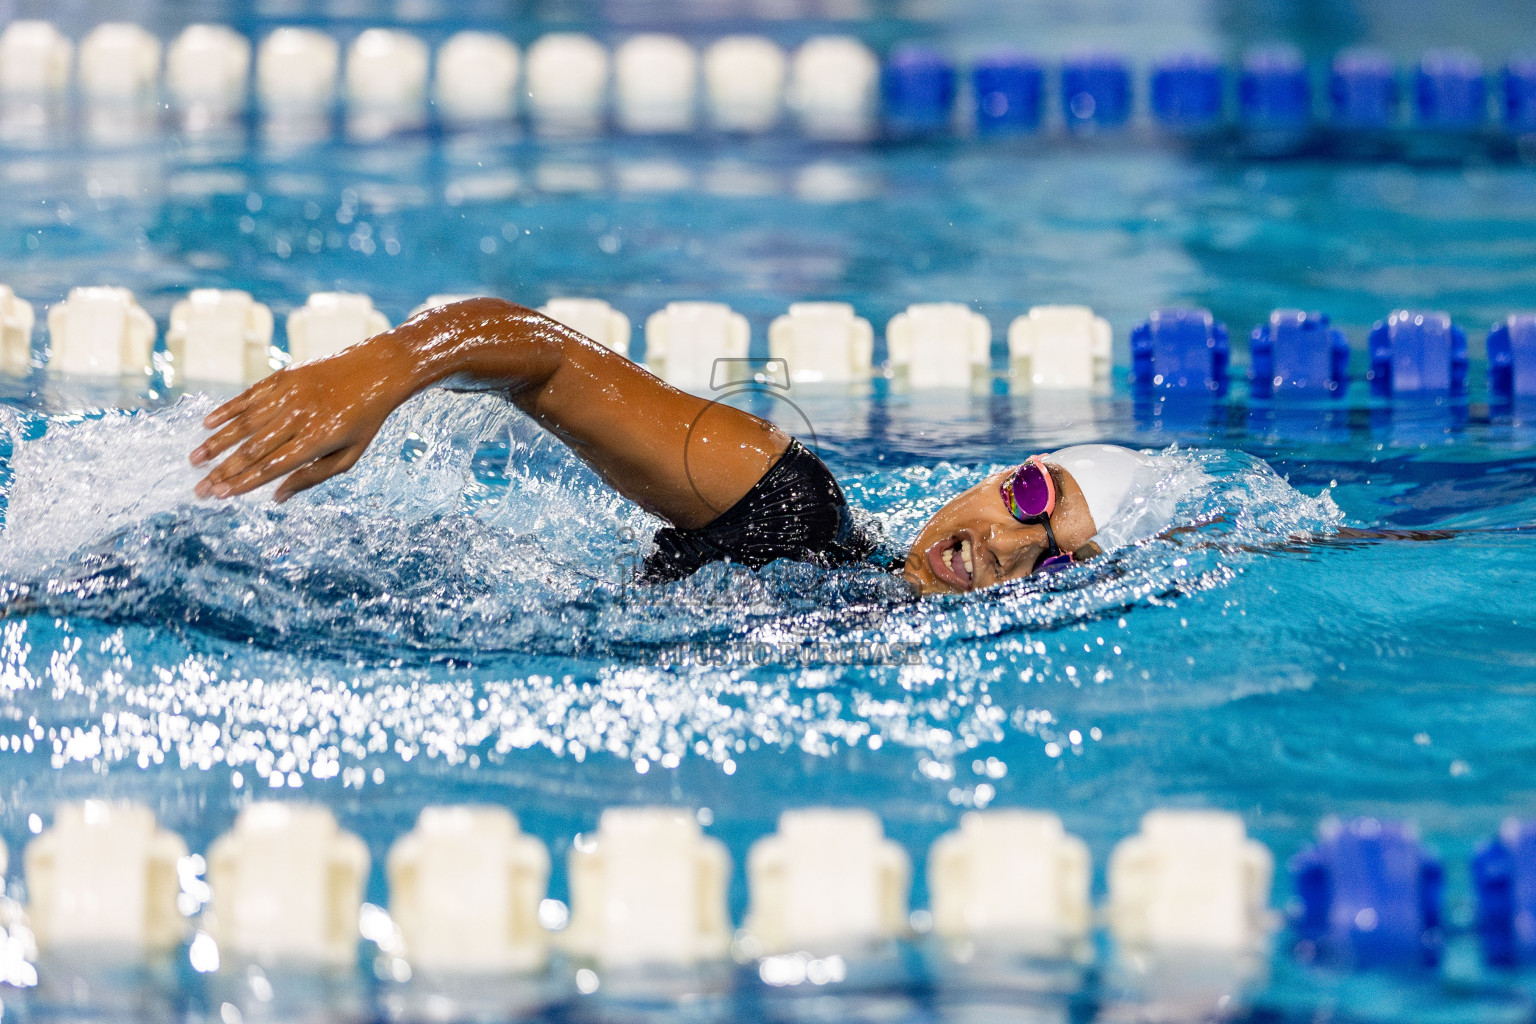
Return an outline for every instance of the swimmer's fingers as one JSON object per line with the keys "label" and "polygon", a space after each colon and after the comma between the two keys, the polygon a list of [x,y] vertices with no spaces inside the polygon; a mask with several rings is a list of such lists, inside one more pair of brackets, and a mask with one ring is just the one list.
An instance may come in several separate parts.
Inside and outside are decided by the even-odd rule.
{"label": "swimmer's fingers", "polygon": [[240,439],[258,431],[275,417],[288,414],[287,410],[296,404],[305,405],[297,387],[285,369],[263,380],[205,417],[204,427],[216,431],[191,452],[190,459],[194,465],[201,465],[216,458]]}
{"label": "swimmer's fingers", "polygon": [[239,395],[219,406],[205,417],[203,424],[206,429],[213,430],[229,422],[255,404],[270,396],[275,384],[279,382],[282,376],[280,371],[253,385]]}
{"label": "swimmer's fingers", "polygon": [[206,429],[213,430],[229,422],[250,406],[255,399],[253,392],[257,389],[253,387],[218,407],[204,417],[203,425]]}
{"label": "swimmer's fingers", "polygon": [[229,422],[205,440],[190,453],[190,461],[195,466],[200,466],[212,461],[245,438],[252,436],[265,427],[277,416],[282,414],[283,410],[264,406]]}
{"label": "swimmer's fingers", "polygon": [[277,503],[285,502],[294,495],[348,470],[357,462],[366,447],[361,445],[352,445],[304,465],[290,474],[278,488],[274,496]]}
{"label": "swimmer's fingers", "polygon": [[[288,441],[244,470],[230,477],[215,487],[214,492],[221,497],[239,495],[256,489],[277,478],[309,463],[315,458],[315,453],[301,438]],[[320,458],[330,458],[330,453]]]}
{"label": "swimmer's fingers", "polygon": [[[249,438],[198,484],[195,490],[200,497],[216,496],[227,497],[250,489],[237,487],[237,482],[262,469],[276,458],[279,452],[304,451],[303,439],[295,443],[295,435],[300,432],[292,421],[286,419],[270,429]],[[316,453],[311,445],[304,458],[313,457]],[[294,465],[304,462],[301,457]]]}

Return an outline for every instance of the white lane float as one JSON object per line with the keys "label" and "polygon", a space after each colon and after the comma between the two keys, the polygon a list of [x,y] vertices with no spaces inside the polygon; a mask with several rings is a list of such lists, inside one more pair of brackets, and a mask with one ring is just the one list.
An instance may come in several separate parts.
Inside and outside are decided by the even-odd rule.
{"label": "white lane float", "polygon": [[107,286],[86,286],[72,289],[64,300],[49,309],[47,319],[49,338],[48,369],[67,374],[89,376],[119,376],[127,374],[148,374],[152,371],[151,357],[157,335],[156,324],[127,288]]}
{"label": "white lane float", "polygon": [[271,309],[243,290],[195,289],[173,306],[165,342],[176,374],[181,381],[215,382],[236,384],[254,382],[271,372],[271,343],[274,324]]}
{"label": "white lane float", "polygon": [[327,111],[335,100],[340,61],[340,48],[335,39],[317,30],[293,27],[283,27],[275,30],[262,41],[257,52],[257,94],[267,112],[281,116],[296,115],[312,116]]}
{"label": "white lane float", "polygon": [[1033,390],[1091,390],[1106,387],[1110,378],[1112,354],[1112,331],[1107,321],[1085,306],[1067,305],[1044,305],[1035,307],[1012,322],[1007,335],[1010,360],[1010,372],[1014,380]]}
{"label": "white lane float", "polygon": [[698,73],[698,58],[693,48],[678,36],[649,33],[631,37],[618,47],[614,54],[616,120],[625,131],[638,134],[678,133],[689,130],[694,124]]}
{"label": "white lane float", "polygon": [[32,356],[32,339],[35,317],[32,304],[16,296],[11,286],[0,284],[0,369],[9,374],[24,376],[30,372]]}
{"label": "white lane float", "polygon": [[912,389],[969,388],[990,372],[991,326],[987,318],[961,303],[937,302],[912,305],[891,319],[885,330],[890,366]]}
{"label": "white lane float", "polygon": [[387,861],[391,915],[403,939],[402,953],[415,969],[447,974],[490,973],[533,970],[544,964],[550,939],[538,921],[539,906],[545,895],[550,866],[549,854],[541,842],[520,832],[516,819],[504,808],[480,806],[428,807],[421,812],[415,828],[392,846]]}
{"label": "white lane float", "polygon": [[184,111],[202,111],[214,120],[245,108],[252,55],[251,45],[245,36],[223,25],[196,24],[189,26],[179,34],[168,49],[166,63],[166,83],[173,101]]}
{"label": "white lane float", "polygon": [[97,26],[82,40],[79,48],[77,76],[82,93],[91,102],[138,102],[150,96],[158,83],[162,49],[159,39],[139,25],[126,22],[109,22]]}
{"label": "white lane float", "polygon": [[417,127],[425,121],[430,54],[427,44],[414,34],[394,29],[371,28],[361,32],[348,48],[345,69],[345,81],[350,126],[353,133],[363,138],[379,138],[397,130]]}
{"label": "white lane float", "polygon": [[517,89],[522,60],[517,47],[508,38],[495,33],[465,30],[451,36],[438,48],[433,92],[433,98],[440,116],[449,123],[472,123],[509,119],[517,112]]}
{"label": "white lane float", "polygon": [[791,61],[787,101],[796,114],[804,131],[811,137],[850,140],[865,139],[873,133],[880,71],[878,58],[865,44],[850,36],[822,36],[809,39],[794,54]]}
{"label": "white lane float", "polygon": [[232,829],[214,842],[207,855],[207,880],[212,896],[202,924],[221,949],[237,958],[265,963],[300,963],[348,966],[356,960],[363,887],[369,870],[369,853],[360,838],[339,828],[330,810],[317,805],[261,801],[243,808]]}
{"label": "white lane float", "polygon": [[770,40],[759,36],[737,35],[719,39],[706,49],[703,58],[703,73],[710,122],[714,128],[729,132],[758,133],[772,129],[781,118],[788,62],[783,49]]}
{"label": "white lane float", "polygon": [[594,131],[601,126],[606,103],[610,66],[608,51],[590,36],[578,33],[552,33],[539,38],[529,49],[526,56],[525,87],[529,112],[537,127],[547,132],[562,133],[582,133]]}
{"label": "white lane float", "polygon": [[60,96],[68,87],[73,66],[74,44],[49,21],[28,19],[11,22],[0,35],[0,93],[9,98],[41,99]]}
{"label": "white lane float", "polygon": [[135,955],[167,950],[182,941],[189,924],[176,905],[180,887],[178,864],[188,853],[182,838],[158,826],[151,810],[136,804],[89,800],[58,806],[53,824],[28,845],[24,855],[29,921],[41,949],[75,947]]}
{"label": "white lane float", "polygon": [[869,378],[872,370],[873,330],[868,320],[858,316],[851,304],[840,302],[802,302],[791,305],[786,313],[774,319],[769,328],[769,348],[771,357],[786,360],[791,381],[795,383],[846,383]]}
{"label": "white lane float", "polygon": [[646,319],[646,365],[661,378],[679,389],[697,394],[707,394],[743,379],[750,345],[750,327],[745,317],[724,303],[695,301],[672,302]]}
{"label": "white lane float", "polygon": [[729,950],[732,932],[725,901],[731,863],[722,843],[704,835],[692,813],[675,808],[633,807],[606,809],[596,832],[579,837],[570,854],[568,872],[572,903],[570,925],[559,937],[566,952],[608,967],[629,968],[664,965],[683,966],[723,958]]}
{"label": "white lane float", "polygon": [[290,313],[286,321],[288,351],[294,363],[326,357],[390,329],[390,323],[382,313],[376,310],[370,297],[359,293],[329,292],[311,294],[304,306]]}
{"label": "white lane float", "polygon": [[906,928],[910,862],[903,848],[884,837],[880,821],[873,813],[863,809],[811,808],[783,812],[777,833],[754,842],[748,860],[750,907],[744,927],[762,953],[771,955],[802,951],[835,954],[856,953],[902,934]]}
{"label": "white lane float", "polygon": [[1109,865],[1108,925],[1116,941],[1126,947],[1157,950],[1202,950],[1229,953],[1254,952],[1263,946],[1272,928],[1269,900],[1274,867],[1272,855],[1264,845],[1248,837],[1241,818],[1232,813],[1200,810],[1154,810],[1143,817],[1141,832],[1122,841],[1114,850]]}
{"label": "white lane float", "polygon": [[568,298],[556,297],[549,300],[538,311],[618,354],[628,357],[631,328],[630,320],[604,300],[593,298]]}
{"label": "white lane float", "polygon": [[960,828],[941,837],[930,850],[928,868],[929,888],[935,933],[941,936],[1028,950],[1043,955],[1062,955],[1086,939],[1093,920],[1090,901],[1091,859],[1086,843],[1066,832],[1059,817],[1051,813],[1016,810],[969,812],[961,818]]}

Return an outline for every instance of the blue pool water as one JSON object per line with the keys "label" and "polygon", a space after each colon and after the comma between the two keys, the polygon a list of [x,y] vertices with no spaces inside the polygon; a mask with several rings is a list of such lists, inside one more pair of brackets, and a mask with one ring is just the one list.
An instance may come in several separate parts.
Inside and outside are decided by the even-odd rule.
{"label": "blue pool water", "polygon": [[[627,572],[656,525],[498,399],[431,392],[402,408],[357,470],[278,509],[266,501],[196,502],[186,457],[216,396],[67,380],[42,373],[0,380],[0,833],[15,852],[59,801],[102,795],[139,799],[201,851],[256,797],[317,799],[368,842],[376,866],[426,803],[500,802],[553,852],[552,896],[565,896],[564,854],[606,806],[654,802],[699,808],[736,863],[731,902],[739,920],[746,850],[788,808],[817,804],[870,806],[915,859],[914,907],[925,906],[922,854],[969,807],[1045,807],[1090,844],[1099,882],[1111,847],[1153,806],[1235,810],[1283,863],[1329,814],[1412,818],[1449,865],[1450,953],[1441,972],[1353,976],[1299,965],[1283,951],[1240,1006],[1269,1018],[1528,1019],[1531,981],[1479,966],[1464,861],[1505,815],[1532,812],[1536,749],[1527,725],[1536,693],[1536,426],[1486,404],[1481,336],[1493,319],[1536,304],[1536,171],[1517,163],[1237,162],[1132,142],[817,146],[792,139],[550,142],[507,133],[284,148],[251,133],[191,142],[174,134],[107,149],[65,131],[40,148],[8,151],[0,166],[0,278],[42,308],[79,283],[127,284],[164,328],[171,303],[190,286],[243,287],[283,316],[314,290],[365,290],[394,322],[432,293],[489,292],[536,304],[555,294],[602,296],[636,322],[671,299],[718,298],[746,314],[761,352],[769,320],[798,299],[846,299],[877,327],[914,301],[964,300],[1002,329],[1033,304],[1083,302],[1111,320],[1121,368],[1130,326],[1160,305],[1206,305],[1241,339],[1277,305],[1328,310],[1354,341],[1356,380],[1344,402],[1275,411],[1233,399],[1189,410],[1133,402],[1121,374],[1113,396],[1015,396],[794,388],[792,406],[755,395],[748,406],[798,432],[809,421],[822,455],[897,550],[948,496],[1027,453],[1099,439],[1153,450],[1187,487],[1178,518],[1199,528],[1051,580],[916,602],[878,568],[710,570],[675,585],[637,590]],[[1473,334],[1473,393],[1467,403],[1372,403],[1360,378],[1368,325],[1398,306],[1445,308]],[[883,989],[786,1009],[749,990],[711,1009],[712,1019],[999,1019],[990,990],[940,991],[914,966]],[[1109,970],[1052,996],[1011,980],[1010,1013],[1083,1017],[1128,1013]],[[1339,542],[1339,526],[1459,531],[1436,542]],[[1250,32],[1239,13],[1200,32],[1235,41]],[[375,866],[368,896],[384,903],[383,869]]]}

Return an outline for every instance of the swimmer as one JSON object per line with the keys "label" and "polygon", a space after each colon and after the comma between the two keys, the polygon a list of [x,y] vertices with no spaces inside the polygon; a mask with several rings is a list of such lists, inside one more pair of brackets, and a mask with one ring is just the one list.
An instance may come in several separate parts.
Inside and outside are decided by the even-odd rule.
{"label": "swimmer", "polygon": [[[280,502],[354,466],[393,409],[430,386],[498,392],[567,445],[617,491],[671,525],[659,530],[641,577],[653,583],[685,577],[711,561],[728,560],[756,568],[780,558],[830,565],[861,560],[875,551],[875,537],[852,516],[840,487],[820,459],[777,427],[753,415],[675,389],[636,364],[535,311],[499,299],[477,298],[438,307],[335,355],[281,369],[214,411],[204,421],[212,434],[190,454],[194,466],[213,466],[195,487],[199,498],[232,498],[284,477],[274,496]],[[901,566],[901,575],[922,594],[968,592],[1066,566],[1147,534],[1146,516],[1132,514],[1133,483],[1149,457],[1111,445],[1084,445],[1032,457],[956,495],[925,524]]]}

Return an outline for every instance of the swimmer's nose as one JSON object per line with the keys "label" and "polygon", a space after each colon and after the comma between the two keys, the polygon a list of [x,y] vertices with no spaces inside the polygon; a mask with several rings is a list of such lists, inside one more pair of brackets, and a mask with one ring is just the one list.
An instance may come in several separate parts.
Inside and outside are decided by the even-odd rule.
{"label": "swimmer's nose", "polygon": [[992,526],[984,539],[985,545],[995,557],[1000,568],[1001,578],[1012,578],[1026,571],[1039,545],[1031,530],[1023,527],[1003,528]]}

